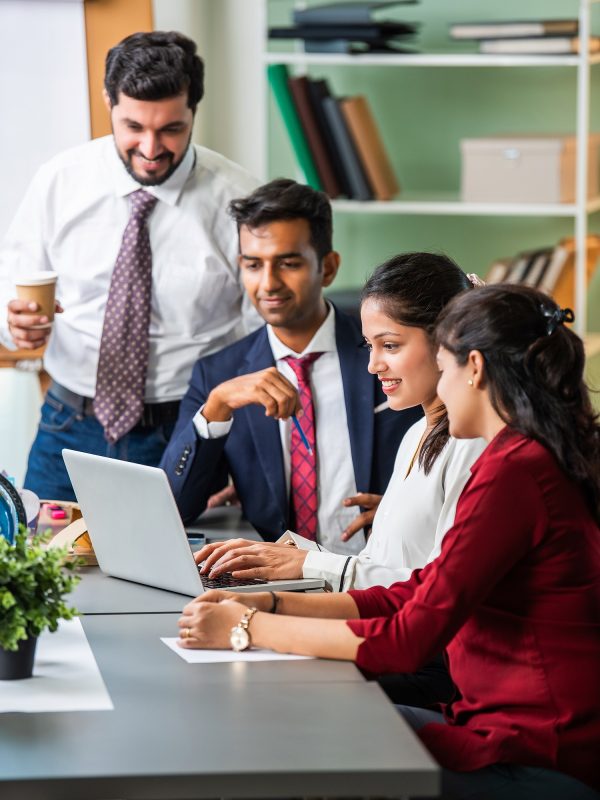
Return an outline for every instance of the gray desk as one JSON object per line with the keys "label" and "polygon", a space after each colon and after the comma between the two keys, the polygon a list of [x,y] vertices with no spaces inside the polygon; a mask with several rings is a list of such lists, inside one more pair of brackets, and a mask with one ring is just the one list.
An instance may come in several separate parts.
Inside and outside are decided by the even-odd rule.
{"label": "gray desk", "polygon": [[0,730],[0,796],[5,800],[99,800],[103,798],[256,798],[312,796],[343,797],[372,796],[383,797],[435,795],[438,785],[437,767],[375,683],[363,683],[353,665],[319,661],[289,664],[190,665],[159,642],[159,635],[171,635],[177,615],[86,616],[83,624],[115,707],[114,711],[2,715]]}
{"label": "gray desk", "polygon": [[86,567],[81,570],[82,580],[70,597],[70,601],[84,615],[108,614],[179,613],[192,598],[190,596],[158,589],[108,576],[102,573],[98,567]]}
{"label": "gray desk", "polygon": [[[208,798],[361,797],[434,796],[439,789],[438,767],[375,683],[366,683],[353,664],[324,660],[196,665],[186,663],[159,640],[176,635],[178,614],[188,597],[102,576],[98,568],[87,568],[72,600],[85,614],[82,623],[115,708],[110,711],[0,715],[0,797],[4,800],[105,800],[112,798],[146,800]],[[219,508],[201,520],[197,530],[216,536],[248,536],[253,530],[240,530],[239,511]]]}

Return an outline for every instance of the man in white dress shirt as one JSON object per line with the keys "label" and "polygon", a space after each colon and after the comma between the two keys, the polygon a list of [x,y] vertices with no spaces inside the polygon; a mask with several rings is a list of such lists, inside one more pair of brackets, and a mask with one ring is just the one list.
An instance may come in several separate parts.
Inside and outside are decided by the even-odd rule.
{"label": "man in white dress shirt", "polygon": [[[0,302],[9,306],[7,319],[0,328],[0,339],[9,347],[34,348],[48,342],[44,365],[53,380],[43,407],[39,431],[31,451],[25,485],[45,498],[75,499],[60,455],[63,446],[156,466],[174,426],[195,359],[235,341],[262,322],[244,298],[238,265],[236,228],[226,212],[231,199],[252,190],[257,183],[245,170],[214,152],[190,143],[195,110],[203,95],[204,66],[192,41],[177,33],[136,33],[115,46],[107,55],[104,95],[114,133],[56,156],[38,171],[0,249]],[[57,293],[61,306],[51,329],[36,305],[13,299],[19,276],[46,269],[58,273]],[[145,285],[148,301],[140,312],[137,280]],[[149,204],[134,220],[135,197]],[[142,322],[127,320],[131,309],[144,315]],[[98,403],[101,360],[103,372],[102,401]],[[115,326],[126,331],[115,343]],[[128,378],[139,396],[128,395]],[[118,420],[107,420],[114,408]]]}
{"label": "man in white dress shirt", "polygon": [[[176,429],[162,460],[184,520],[192,520],[205,509],[214,472],[225,466],[232,476],[245,515],[266,540],[275,541],[288,527],[310,537],[315,544],[347,555],[359,551],[366,541],[362,533],[345,542],[343,534],[354,522],[359,509],[344,505],[344,499],[360,493],[383,494],[391,474],[396,451],[406,429],[422,415],[420,409],[397,413],[389,409],[377,378],[367,372],[368,356],[358,321],[326,302],[322,291],[334,281],[341,258],[332,248],[331,206],[325,194],[286,179],[279,179],[230,204],[239,232],[239,260],[246,291],[267,325],[217,353],[200,359],[195,366]],[[307,515],[301,495],[305,485],[297,486],[296,477],[306,467],[306,485],[312,482],[313,511]],[[298,393],[300,379],[291,365],[300,361],[310,363],[309,386]],[[291,415],[302,407],[305,411],[300,420],[312,452],[295,435]],[[309,391],[313,409],[307,413],[302,398]]]}

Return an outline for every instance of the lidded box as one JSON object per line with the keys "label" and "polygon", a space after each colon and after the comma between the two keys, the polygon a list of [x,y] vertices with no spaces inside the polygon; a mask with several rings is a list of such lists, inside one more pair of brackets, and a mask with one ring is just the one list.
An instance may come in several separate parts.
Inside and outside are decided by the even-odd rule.
{"label": "lidded box", "polygon": [[[462,200],[466,202],[497,203],[575,203],[576,145],[576,136],[518,135],[465,139],[461,140],[462,166]],[[598,151],[600,144],[600,134],[591,134],[589,138],[588,161],[588,197],[598,196]]]}

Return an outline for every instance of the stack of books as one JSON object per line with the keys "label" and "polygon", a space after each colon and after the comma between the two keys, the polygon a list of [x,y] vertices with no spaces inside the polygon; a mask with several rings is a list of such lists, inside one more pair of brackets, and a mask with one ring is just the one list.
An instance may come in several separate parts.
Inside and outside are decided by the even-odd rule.
{"label": "stack of books", "polygon": [[[518,283],[530,286],[551,295],[563,307],[574,307],[575,240],[572,236],[560,241],[557,245],[538,248],[521,252],[512,258],[500,259],[492,264],[484,279],[488,283]],[[595,270],[600,254],[600,235],[588,235],[587,240],[586,264],[588,281],[590,280]]]}
{"label": "stack of books", "polygon": [[400,4],[415,4],[419,0],[388,0],[384,2],[345,2],[322,5],[293,10],[293,27],[273,27],[269,29],[269,37],[273,39],[303,39],[305,52],[329,52],[353,54],[365,53],[414,52],[403,47],[404,42],[411,39],[418,30],[415,23],[380,20],[374,19],[373,12]]}
{"label": "stack of books", "polygon": [[[450,36],[456,40],[479,40],[479,52],[486,54],[519,54],[554,55],[579,53],[581,44],[578,36],[579,28],[577,19],[565,19],[563,20],[493,21],[482,23],[458,23],[450,26]],[[592,36],[589,40],[589,53],[600,53],[600,37]]]}
{"label": "stack of books", "polygon": [[316,189],[325,191],[332,199],[341,195],[361,201],[375,200],[389,200],[399,192],[399,186],[367,99],[363,96],[337,98],[332,95],[326,80],[314,80],[307,77],[290,77],[286,65],[274,64],[268,67],[269,82],[281,113],[297,159],[307,183]]}

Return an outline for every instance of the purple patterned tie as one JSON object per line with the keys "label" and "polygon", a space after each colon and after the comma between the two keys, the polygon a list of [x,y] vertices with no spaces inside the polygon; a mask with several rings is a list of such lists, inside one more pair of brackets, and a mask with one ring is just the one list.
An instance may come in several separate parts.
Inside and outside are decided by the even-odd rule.
{"label": "purple patterned tie", "polygon": [[152,260],[147,221],[158,199],[141,189],[130,195],[131,211],[111,279],[101,338],[94,404],[95,415],[102,425],[108,442],[115,443],[136,425],[143,413],[144,397],[149,347],[149,329],[152,279]]}
{"label": "purple patterned tie", "polygon": [[317,535],[317,519],[318,499],[315,426],[314,411],[310,381],[310,372],[313,364],[323,353],[315,352],[299,358],[289,357],[285,358],[297,377],[300,403],[303,413],[299,418],[299,422],[312,450],[312,456],[307,450],[295,426],[292,427],[290,460],[291,466],[290,488],[291,492],[291,502],[295,517],[296,531],[306,538],[316,541]]}

